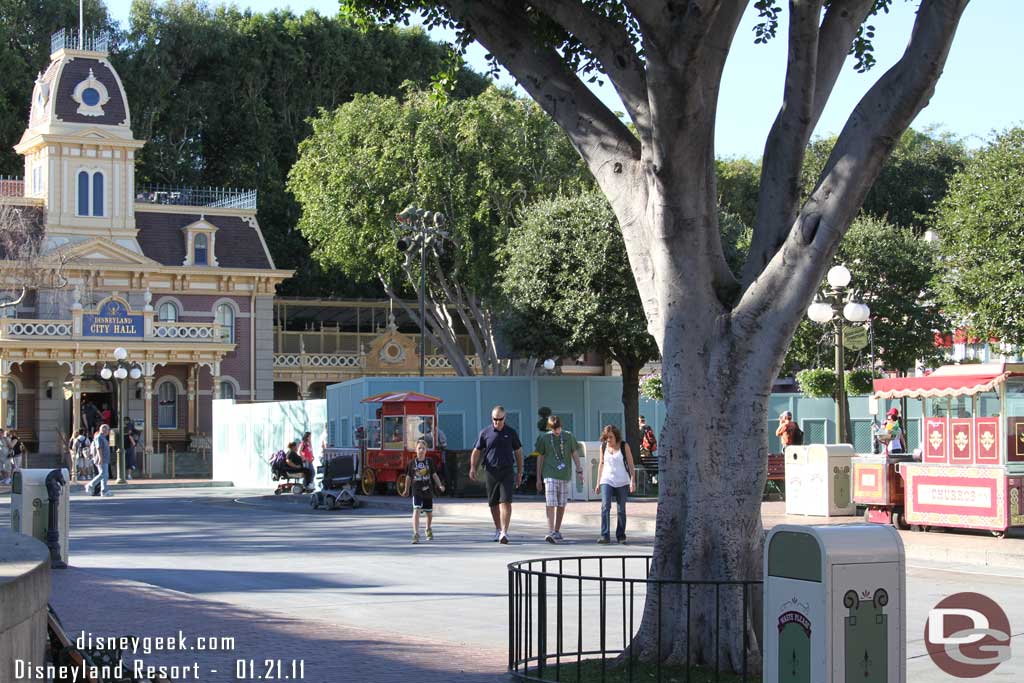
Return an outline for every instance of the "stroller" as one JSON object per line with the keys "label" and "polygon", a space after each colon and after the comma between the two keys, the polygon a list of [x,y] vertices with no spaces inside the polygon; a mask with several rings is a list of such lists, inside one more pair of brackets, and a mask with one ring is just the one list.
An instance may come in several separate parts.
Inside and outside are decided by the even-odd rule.
{"label": "stroller", "polygon": [[323,508],[330,510],[349,504],[354,508],[359,506],[357,495],[357,485],[359,481],[359,470],[360,450],[356,448],[337,448],[329,447],[324,449],[320,465],[317,469],[317,482],[318,490],[311,494],[310,504],[313,509]]}
{"label": "stroller", "polygon": [[287,469],[287,458],[284,450],[279,450],[271,457],[270,461],[272,477],[278,483],[273,495],[279,495],[286,492],[290,492],[297,495],[302,493],[306,490],[304,487],[305,473]]}

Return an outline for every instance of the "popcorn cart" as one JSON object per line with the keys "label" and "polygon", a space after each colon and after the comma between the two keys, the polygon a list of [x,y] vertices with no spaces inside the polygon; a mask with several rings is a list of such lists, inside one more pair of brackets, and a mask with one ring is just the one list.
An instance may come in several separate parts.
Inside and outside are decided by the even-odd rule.
{"label": "popcorn cart", "polygon": [[409,463],[415,456],[416,441],[423,438],[428,446],[427,457],[433,460],[436,469],[440,467],[441,453],[437,445],[437,406],[444,401],[439,398],[415,392],[388,392],[363,399],[361,403],[376,403],[381,405],[376,412],[376,419],[368,421],[365,431],[366,442],[361,481],[361,489],[364,495],[371,495],[389,484],[394,484],[395,491],[401,496],[408,496],[412,490],[406,474]]}
{"label": "popcorn cart", "polygon": [[[997,363],[980,365],[944,366],[928,376],[874,380],[875,399],[913,398],[923,402],[922,460],[870,463],[863,457],[855,466],[855,501],[865,501],[865,493],[874,486],[878,493],[877,503],[869,505],[867,520],[926,530],[931,527],[982,529],[1002,538],[1010,527],[1024,527],[1024,364]],[[903,491],[889,470],[892,466],[902,483]]]}

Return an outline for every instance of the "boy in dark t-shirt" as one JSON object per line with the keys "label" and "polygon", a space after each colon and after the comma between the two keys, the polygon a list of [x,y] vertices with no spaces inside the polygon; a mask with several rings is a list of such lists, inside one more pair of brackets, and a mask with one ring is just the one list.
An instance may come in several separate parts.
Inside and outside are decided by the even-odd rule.
{"label": "boy in dark t-shirt", "polygon": [[412,490],[413,506],[413,513],[412,520],[414,532],[412,541],[413,545],[419,543],[419,524],[421,511],[426,513],[426,540],[432,540],[433,483],[435,483],[442,494],[445,488],[435,470],[433,461],[426,458],[427,446],[425,439],[419,439],[416,443],[416,458],[410,461],[407,473]]}

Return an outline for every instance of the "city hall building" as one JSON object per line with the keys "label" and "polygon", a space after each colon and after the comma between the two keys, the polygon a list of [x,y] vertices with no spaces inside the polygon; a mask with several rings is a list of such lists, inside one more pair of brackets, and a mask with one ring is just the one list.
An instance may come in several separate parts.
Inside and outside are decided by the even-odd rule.
{"label": "city hall building", "polygon": [[[276,268],[256,219],[256,192],[140,188],[135,184],[135,155],[145,142],[134,138],[128,96],[108,58],[105,38],[78,37],[62,31],[53,37],[51,61],[34,86],[29,124],[15,150],[25,159],[25,179],[3,183],[0,212],[8,226],[17,218],[42,228],[39,252],[31,262],[32,274],[5,254],[2,286],[9,302],[17,298],[27,278],[32,286],[18,306],[4,308],[0,324],[0,425],[15,428],[32,451],[55,453],[86,411],[110,409],[118,425],[118,390],[123,391],[127,416],[140,425],[148,450],[160,449],[162,442],[186,448],[189,436],[211,431],[211,399],[268,400],[273,398],[274,288],[292,273]],[[127,351],[119,372],[114,350]],[[41,278],[53,286],[34,285]]]}

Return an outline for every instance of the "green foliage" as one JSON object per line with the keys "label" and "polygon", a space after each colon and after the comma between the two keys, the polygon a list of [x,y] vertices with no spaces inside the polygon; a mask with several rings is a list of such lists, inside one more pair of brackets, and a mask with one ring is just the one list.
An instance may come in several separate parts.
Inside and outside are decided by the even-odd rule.
{"label": "green foliage", "polygon": [[878,373],[872,373],[871,369],[861,368],[845,372],[845,381],[844,383],[847,394],[852,396],[865,395],[873,393],[873,380],[882,376]]}
{"label": "green foliage", "polygon": [[745,159],[732,159],[716,160],[716,169],[720,209],[737,217],[747,226],[752,227],[755,223],[759,190],[761,169],[760,163]]}
{"label": "green foliage", "polygon": [[654,374],[643,376],[640,381],[640,395],[649,400],[660,401],[664,399],[662,378],[659,372]]}
{"label": "green foliage", "polygon": [[813,398],[830,398],[836,395],[836,376],[833,370],[826,368],[811,368],[797,372],[796,379],[800,389],[806,396]]}
{"label": "green foliage", "polygon": [[[912,230],[891,225],[878,218],[863,215],[855,221],[839,246],[833,262],[846,265],[852,273],[851,287],[861,301],[870,307],[875,356],[889,370],[901,371],[913,368],[918,359],[937,364],[940,355],[934,344],[935,334],[948,326],[940,310],[932,282],[938,270],[937,255],[931,245],[916,237]],[[797,329],[786,362],[786,367],[812,367],[820,364],[822,356],[831,357],[834,342],[827,330],[805,318]],[[860,354],[846,353],[848,368],[863,363],[868,353],[865,349]],[[822,291],[828,286],[823,281]]]}
{"label": "green foliage", "polygon": [[973,156],[962,171],[954,177],[949,193],[939,206],[936,224],[940,237],[940,248],[945,267],[937,283],[944,305],[959,325],[982,337],[994,336],[1017,345],[1024,344],[1024,270],[1020,267],[1024,260],[1024,128],[1017,127],[997,135],[988,145]]}
{"label": "green foliage", "polygon": [[522,211],[518,227],[511,235],[501,255],[505,264],[501,277],[501,289],[514,313],[535,329],[555,331],[550,338],[561,342],[557,355],[570,355],[590,349],[605,353],[619,362],[638,367],[658,357],[657,345],[646,330],[647,323],[617,220],[603,195],[595,189],[576,196],[563,196],[534,203]]}
{"label": "green foliage", "polygon": [[483,297],[492,293],[497,265],[494,257],[510,230],[517,210],[530,200],[588,184],[590,178],[561,130],[534,104],[516,98],[509,91],[491,88],[475,98],[437,102],[425,91],[410,91],[404,100],[369,95],[359,96],[332,112],[323,112],[312,121],[313,135],[300,144],[299,156],[287,184],[303,209],[299,229],[312,245],[314,257],[325,267],[338,267],[349,277],[363,282],[394,274],[402,261],[395,245],[395,215],[410,202],[445,214],[459,247],[448,250],[443,260],[449,277]]}
{"label": "green foliage", "polygon": [[[309,258],[309,247],[294,228],[299,218],[299,206],[284,188],[287,175],[296,158],[298,144],[312,132],[309,120],[321,108],[332,109],[361,93],[399,95],[403,81],[426,87],[449,58],[447,48],[432,42],[421,29],[371,27],[364,30],[343,19],[323,17],[310,10],[299,17],[286,10],[259,13],[187,0],[135,0],[121,52],[115,59],[131,101],[134,133],[148,142],[138,157],[138,182],[258,188],[260,223],[278,267],[299,268],[297,277],[285,284],[285,292],[360,295],[368,292],[335,273],[322,271]],[[465,72],[455,96],[479,93],[485,88],[482,78]]]}

